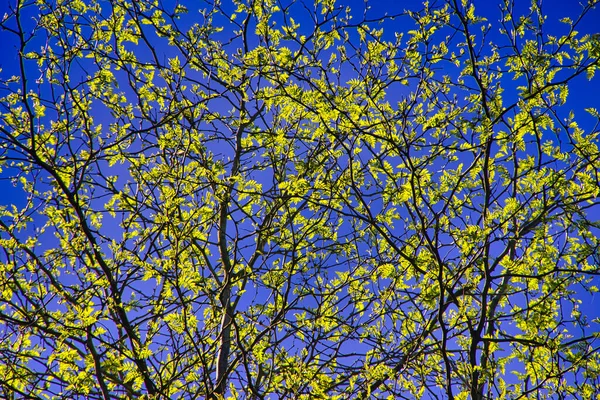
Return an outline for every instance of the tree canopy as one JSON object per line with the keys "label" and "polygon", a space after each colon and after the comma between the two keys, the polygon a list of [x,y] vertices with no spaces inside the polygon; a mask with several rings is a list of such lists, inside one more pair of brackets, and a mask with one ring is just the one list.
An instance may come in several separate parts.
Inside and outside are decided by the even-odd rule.
{"label": "tree canopy", "polygon": [[0,283],[0,397],[74,399],[223,399],[446,398],[450,399],[591,398],[600,394],[600,341],[598,293],[600,217],[600,116],[596,91],[588,99],[568,97],[573,85],[597,84],[600,36],[581,29],[598,17],[597,0],[583,0],[559,18],[549,19],[541,0],[470,1],[440,0],[381,10],[369,9],[370,3],[327,0],[216,0],[175,2],[152,0],[12,0],[0,24],[3,58],[0,76]]}

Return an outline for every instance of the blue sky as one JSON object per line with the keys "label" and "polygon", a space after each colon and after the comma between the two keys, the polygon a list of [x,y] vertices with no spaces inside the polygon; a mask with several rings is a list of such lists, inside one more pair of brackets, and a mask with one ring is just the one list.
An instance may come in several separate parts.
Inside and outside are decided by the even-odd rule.
{"label": "blue sky", "polygon": [[[570,84],[570,95],[566,109],[560,111],[566,115],[569,108],[576,110],[576,118],[582,122],[582,128],[592,129],[594,120],[582,112],[583,108],[590,107],[600,107],[600,103],[597,99],[600,92],[600,76],[590,82],[581,76]],[[576,17],[579,7],[579,1],[559,1],[553,0],[544,2],[544,9],[548,15],[548,23],[547,27],[549,31],[563,32],[567,29],[566,25],[554,21],[560,17],[569,16]],[[375,19],[385,14],[391,15],[402,12],[406,8],[416,6],[421,3],[416,1],[396,2],[379,0],[370,2],[370,8],[367,12],[367,17]],[[0,65],[3,70],[0,76],[4,79],[8,76],[18,73],[18,66],[15,51],[16,43],[9,40],[3,40],[8,36],[1,34],[3,49],[0,55]],[[19,204],[24,201],[23,193],[19,189],[15,189],[11,181],[10,169],[6,169],[2,174],[0,182],[0,190],[4,195],[1,205],[13,203]],[[496,23],[500,14],[496,2],[480,0],[475,2],[476,6],[476,12],[485,15],[491,23]],[[580,33],[597,33],[600,29],[596,21],[600,21],[600,9],[596,9],[592,13],[579,28]],[[403,31],[407,30],[409,24],[404,16],[393,21],[387,21],[382,25],[384,29],[390,36],[394,30]],[[584,296],[584,303],[581,308],[591,315],[598,315],[598,299],[590,296]],[[518,95],[517,90],[510,91],[511,83],[507,79],[506,84],[506,101],[510,103],[511,99],[516,99]],[[348,4],[355,10],[362,10],[366,4],[362,1],[345,1],[338,4]],[[495,41],[499,36],[497,30],[492,29],[489,40]],[[308,24],[308,20],[299,13],[298,22],[302,24]],[[189,22],[194,22],[194,11],[190,9]],[[524,13],[528,6],[521,6],[524,2],[518,2],[520,8]],[[390,93],[390,97],[401,96],[403,93]],[[0,17],[4,12],[1,7],[6,6],[3,2],[0,6]],[[32,70],[34,74],[39,72]]]}

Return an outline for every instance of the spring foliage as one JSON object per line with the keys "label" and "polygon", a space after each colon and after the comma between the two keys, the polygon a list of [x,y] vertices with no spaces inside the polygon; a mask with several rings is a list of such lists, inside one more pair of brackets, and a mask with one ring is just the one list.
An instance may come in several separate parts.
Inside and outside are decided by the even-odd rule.
{"label": "spring foliage", "polygon": [[579,26],[593,17],[595,0],[577,6],[578,17],[549,22],[539,1],[503,1],[483,13],[469,0],[438,1],[386,16],[331,0],[163,2],[148,0],[11,0],[0,33],[7,62],[0,74],[0,163],[3,192],[0,209],[0,394],[1,398],[146,399],[472,398],[589,398],[600,393],[599,321],[585,304],[598,289],[600,164],[598,110],[573,109],[568,101],[571,84],[593,79],[599,65],[600,37],[578,33]]}

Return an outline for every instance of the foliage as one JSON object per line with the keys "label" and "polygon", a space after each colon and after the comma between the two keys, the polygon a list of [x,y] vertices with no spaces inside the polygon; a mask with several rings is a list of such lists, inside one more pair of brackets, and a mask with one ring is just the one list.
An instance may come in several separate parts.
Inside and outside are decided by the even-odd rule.
{"label": "foliage", "polygon": [[507,0],[485,18],[471,1],[446,0],[383,18],[327,0],[164,2],[145,0],[15,0],[1,22],[5,52],[14,58],[13,73],[1,72],[0,164],[5,196],[0,207],[0,394],[7,398],[274,398],[542,398],[591,397],[600,393],[598,321],[581,302],[597,291],[600,172],[598,110],[572,110],[567,102],[571,82],[594,78],[600,52],[598,36],[578,34],[578,26],[589,18],[596,0],[580,6],[580,17],[550,24],[537,0],[522,9]]}

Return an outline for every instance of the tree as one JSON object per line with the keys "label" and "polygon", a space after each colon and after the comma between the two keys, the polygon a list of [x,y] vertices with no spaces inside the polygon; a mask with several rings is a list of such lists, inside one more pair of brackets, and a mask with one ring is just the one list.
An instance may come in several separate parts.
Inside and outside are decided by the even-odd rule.
{"label": "tree", "polygon": [[585,304],[598,289],[600,220],[599,191],[598,111],[578,102],[575,110],[567,100],[572,84],[592,79],[600,64],[600,37],[577,32],[593,16],[596,0],[583,2],[575,19],[547,20],[540,0],[527,3],[504,0],[491,10],[467,0],[438,1],[380,17],[360,4],[352,9],[332,0],[171,2],[149,1],[13,0],[1,24],[6,60],[1,82],[0,159],[5,196],[0,209],[0,394],[6,398],[114,399],[119,398],[453,398],[589,398],[600,393],[599,319]]}

